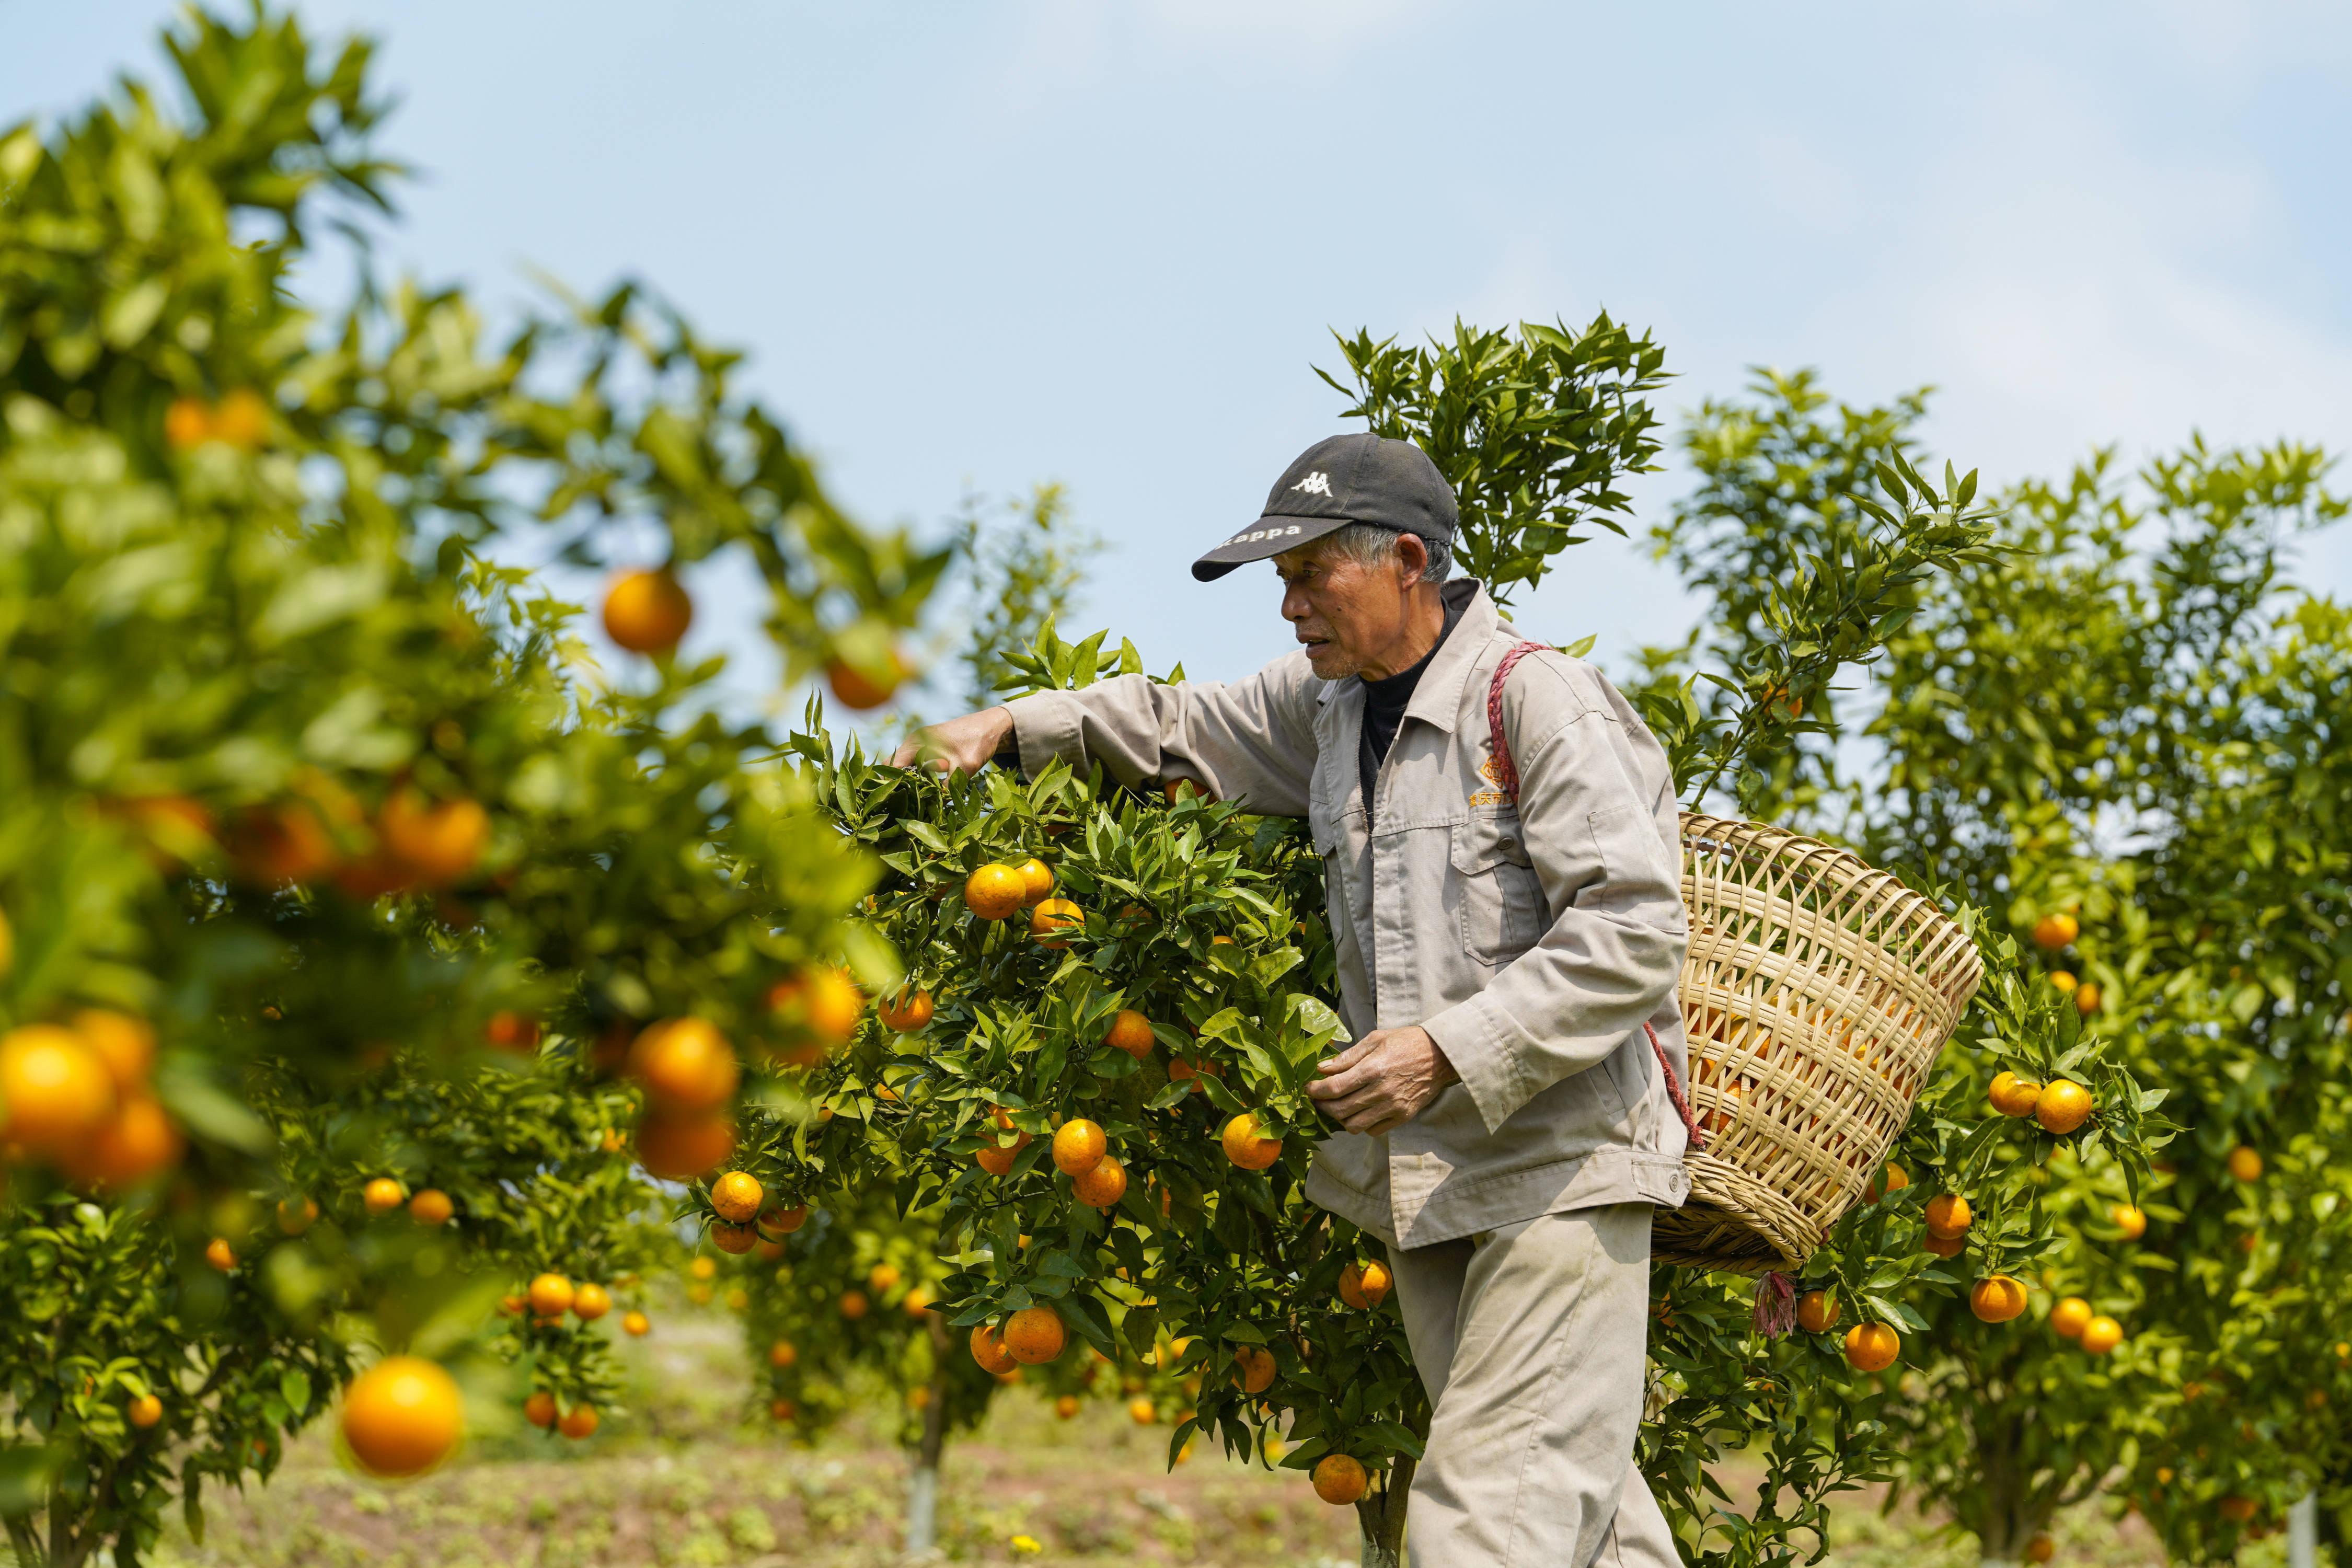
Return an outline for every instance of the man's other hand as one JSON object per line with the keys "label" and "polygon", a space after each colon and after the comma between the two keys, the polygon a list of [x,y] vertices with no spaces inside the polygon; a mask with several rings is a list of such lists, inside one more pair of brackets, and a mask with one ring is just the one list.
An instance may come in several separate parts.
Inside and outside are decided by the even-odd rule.
{"label": "man's other hand", "polygon": [[969,773],[976,772],[994,756],[1013,731],[1014,722],[1008,708],[998,706],[918,731],[896,753],[891,763],[900,768],[927,764],[943,773],[951,768]]}
{"label": "man's other hand", "polygon": [[1445,1087],[1460,1079],[1447,1058],[1426,1031],[1417,1026],[1371,1032],[1337,1055],[1317,1064],[1323,1077],[1307,1089],[1327,1114],[1350,1132],[1383,1134],[1404,1123],[1428,1106]]}

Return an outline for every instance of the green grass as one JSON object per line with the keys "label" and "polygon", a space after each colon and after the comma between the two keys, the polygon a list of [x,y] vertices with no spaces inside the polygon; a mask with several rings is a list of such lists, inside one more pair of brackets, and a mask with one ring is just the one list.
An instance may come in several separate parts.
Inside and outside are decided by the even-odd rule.
{"label": "green grass", "polygon": [[[550,1437],[518,1423],[478,1434],[458,1463],[414,1483],[386,1486],[347,1472],[320,1432],[296,1445],[270,1485],[208,1500],[206,1540],[195,1544],[175,1524],[154,1561],[164,1568],[643,1568],[803,1565],[841,1568],[897,1563],[908,1456],[871,1423],[853,1419],[813,1447],[793,1447],[772,1427],[745,1419],[751,1390],[737,1329],[722,1315],[671,1311],[648,1341],[624,1346],[635,1384],[627,1413],[584,1445]],[[1354,1510],[1324,1506],[1297,1472],[1270,1473],[1225,1461],[1203,1446],[1171,1474],[1163,1468],[1167,1428],[1138,1428],[1108,1400],[1060,1422],[1042,1400],[1016,1388],[999,1398],[983,1429],[949,1449],[940,1508],[940,1545],[949,1561],[1033,1563],[1054,1568],[1135,1563],[1204,1563],[1309,1568],[1356,1562]],[[1871,1497],[1857,1496],[1840,1510],[1830,1562],[1839,1568],[1970,1568],[1975,1544],[1906,1510],[1884,1518]],[[2058,1564],[2158,1568],[2162,1552],[2137,1520],[2115,1523],[2096,1501],[2069,1511],[2057,1524]],[[2274,1537],[2240,1558],[2245,1568],[2276,1568],[2284,1545]],[[1011,1542],[1024,1534],[1041,1543],[1042,1554],[1018,1552]]]}

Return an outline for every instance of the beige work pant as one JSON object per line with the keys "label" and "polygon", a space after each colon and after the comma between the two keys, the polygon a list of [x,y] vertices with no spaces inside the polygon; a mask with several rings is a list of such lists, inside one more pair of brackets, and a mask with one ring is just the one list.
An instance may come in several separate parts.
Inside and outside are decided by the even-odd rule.
{"label": "beige work pant", "polygon": [[1643,1400],[1652,1207],[1638,1204],[1551,1215],[1433,1246],[1391,1251],[1396,1289],[1410,1346],[1434,1409],[1428,1446],[1410,1494],[1406,1540],[1416,1568],[1681,1568],[1666,1521],[1632,1460]]}

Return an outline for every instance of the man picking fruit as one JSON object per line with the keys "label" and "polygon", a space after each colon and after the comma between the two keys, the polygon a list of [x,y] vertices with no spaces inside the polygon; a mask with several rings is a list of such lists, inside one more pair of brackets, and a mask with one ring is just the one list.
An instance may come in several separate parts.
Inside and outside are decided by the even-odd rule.
{"label": "man picking fruit", "polygon": [[1413,445],[1360,435],[1318,442],[1277,479],[1262,517],[1194,563],[1202,582],[1271,557],[1299,648],[1241,682],[1155,685],[1139,675],[1018,700],[923,731],[896,759],[972,770],[1006,752],[1026,771],[1093,758],[1129,786],[1188,778],[1260,814],[1306,817],[1323,858],[1349,1046],[1325,1062],[1311,1093],[1343,1131],[1319,1144],[1306,1195],[1387,1243],[1408,1338],[1434,1410],[1427,1454],[1412,1483],[1408,1528],[1417,1561],[1440,1565],[1679,1562],[1662,1514],[1631,1460],[1643,1400],[1652,1205],[1684,1201],[1685,1130],[1667,1085],[1686,1071],[1675,984],[1686,947],[1675,799],[1664,754],[1627,701],[1590,664],[1523,642],[1475,580],[1448,580],[1458,509],[1443,475]]}

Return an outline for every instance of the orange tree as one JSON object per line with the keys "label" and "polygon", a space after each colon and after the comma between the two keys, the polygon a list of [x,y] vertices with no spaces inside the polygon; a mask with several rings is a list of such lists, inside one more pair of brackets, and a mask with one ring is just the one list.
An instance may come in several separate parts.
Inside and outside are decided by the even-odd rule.
{"label": "orange tree", "polygon": [[[1318,865],[1294,824],[1254,818],[1173,783],[1164,803],[1055,767],[1025,784],[995,773],[967,783],[886,770],[809,739],[800,746],[815,791],[887,868],[871,914],[934,1009],[920,1044],[885,1068],[911,1108],[892,1145],[867,1138],[858,1154],[915,1201],[944,1200],[943,1241],[961,1268],[942,1283],[943,1304],[983,1365],[1023,1355],[1050,1359],[1072,1338],[1139,1352],[1169,1335],[1199,1383],[1171,1446],[1205,1429],[1247,1458],[1280,1430],[1296,1443],[1282,1463],[1310,1471],[1324,1497],[1359,1504],[1368,1562],[1397,1561],[1407,1488],[1428,1415],[1371,1242],[1303,1202],[1297,1188],[1317,1129],[1303,1088],[1338,1029]],[[1765,1332],[1746,1279],[1661,1270],[1652,1421],[1640,1457],[1696,1559],[1736,1563],[1783,1558],[1825,1527],[1822,1499],[1885,1463],[1885,1426],[1869,1412],[1884,1380],[1854,1381],[1854,1364],[1887,1365],[1936,1294],[1972,1289],[1976,1275],[1944,1271],[1921,1242],[1954,1216],[1914,1187],[1849,1216],[1814,1262],[1858,1339]],[[1889,468],[1883,523],[1784,583],[1768,620],[1773,640],[1722,680],[1719,709],[1687,684],[1652,694],[1683,787],[1748,778],[1788,736],[1788,691],[1876,656],[1921,582],[1982,552],[1987,525],[1957,478],[1937,492],[1906,468]],[[2104,1146],[2145,1171],[2150,1101],[2052,994],[2022,979],[2014,942],[1987,932],[1993,983],[1954,1054],[2089,1086],[2096,1109],[2070,1107],[2035,1152]],[[2046,1257],[2058,1244],[2032,1191],[2039,1167],[1994,1156],[1988,1118],[1950,1086],[1922,1108],[1916,1136],[1958,1115],[1969,1124],[1942,1162],[1988,1211],[1979,1256],[1994,1273]],[[1493,340],[1470,332],[1476,364],[1449,347],[1381,371],[1383,419],[1440,404],[1450,376],[1499,402],[1523,388],[1492,371]],[[1132,648],[1066,644],[1047,629],[1011,686],[1076,686],[1141,666]],[[1769,1470],[1752,1517],[1727,1508],[1706,1468],[1725,1442],[1759,1445]],[[1465,489],[1511,465],[1472,459],[1463,431],[1512,429],[1540,444],[1545,426],[1469,419],[1430,439]],[[1515,514],[1483,495],[1463,508],[1470,528]],[[856,1091],[854,1056],[816,1093]],[[838,1119],[822,1157],[842,1151]]]}
{"label": "orange tree", "polygon": [[[11,1300],[40,1303],[0,1337],[10,1394],[0,1505],[24,1562],[138,1561],[166,1499],[261,1468],[371,1348],[448,1352],[456,1308],[533,1269],[599,1271],[629,1257],[627,1151],[660,1176],[695,1175],[723,1156],[746,1079],[733,1042],[801,1043],[767,1006],[773,983],[809,953],[858,945],[836,922],[873,872],[824,832],[792,781],[753,765],[773,742],[692,712],[718,666],[674,657],[690,606],[669,570],[730,547],[761,574],[787,669],[880,683],[941,561],[858,531],[831,507],[780,426],[730,389],[734,359],[628,290],[489,343],[462,293],[370,289],[332,319],[309,313],[290,285],[341,216],[386,203],[364,43],[322,58],[292,23],[260,15],[232,26],[198,14],[170,37],[186,118],[137,87],[56,129],[0,132],[0,1098],[10,1162],[0,1257]],[[651,548],[604,611],[630,663],[616,681],[591,678],[564,606],[495,558],[510,545],[596,563],[619,521]],[[344,1424],[362,1460],[383,1470],[427,1465],[455,1441],[456,1389],[428,1366],[397,1363],[356,1397]],[[600,1395],[593,1358],[527,1322],[508,1338],[572,1402]],[[447,1194],[449,1220],[360,1223],[352,1194],[375,1176]],[[380,1394],[418,1389],[434,1419],[404,1430]],[[273,1211],[298,1194],[321,1211],[288,1237]],[[537,1038],[538,1053],[485,1076],[484,1054]],[[600,1096],[592,1160],[579,1095]]]}
{"label": "orange tree", "polygon": [[[2000,557],[1963,566],[1947,593],[1921,597],[1885,660],[1884,769],[1843,775],[1827,746],[1745,786],[1748,808],[1815,821],[1892,863],[1997,908],[2091,1038],[2168,1095],[2165,1113],[2196,1129],[2169,1150],[2145,1197],[2128,1167],[2105,1158],[2053,1162],[2035,1173],[2038,1204],[2068,1244],[2044,1259],[2036,1282],[2070,1306],[2027,1336],[1988,1331],[1945,1306],[1914,1397],[1890,1404],[1906,1479],[1953,1510],[1991,1559],[2015,1559],[2063,1506],[2116,1473],[2179,1554],[2223,1555],[2322,1474],[2342,1475],[2337,1345],[2319,1307],[2343,1266],[2344,1173],[2327,1155],[2342,1127],[2344,953],[2329,731],[2343,709],[2341,615],[2283,589],[2276,552],[2284,535],[2343,511],[2319,486],[2325,458],[2299,447],[2215,454],[2197,446],[2125,483],[2102,457],[2057,486],[2024,484],[2004,500]],[[1833,412],[1806,377],[1767,379],[1748,403],[1709,405],[1687,438],[1704,484],[1664,538],[1684,566],[1717,595],[1713,647],[1736,659],[1761,622],[1759,584],[1790,553],[1820,551],[1861,517],[1841,484],[1902,452],[1921,405]],[[1968,1174],[1949,1175],[1964,1119],[1915,1127],[1899,1156],[1975,1197]],[[1982,1151],[1997,1161],[2029,1159],[2041,1142],[2023,1121]],[[2087,1356],[2104,1335],[2072,1332],[2085,1313],[2112,1319],[2128,1334],[2120,1350]]]}

